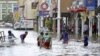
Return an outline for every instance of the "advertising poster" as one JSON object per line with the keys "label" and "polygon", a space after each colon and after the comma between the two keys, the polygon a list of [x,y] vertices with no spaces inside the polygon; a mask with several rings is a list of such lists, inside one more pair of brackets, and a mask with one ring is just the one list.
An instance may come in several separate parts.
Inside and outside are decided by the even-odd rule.
{"label": "advertising poster", "polygon": [[84,0],[84,3],[87,9],[87,10],[91,11],[89,10],[94,10],[96,6],[97,2],[96,4],[96,0]]}

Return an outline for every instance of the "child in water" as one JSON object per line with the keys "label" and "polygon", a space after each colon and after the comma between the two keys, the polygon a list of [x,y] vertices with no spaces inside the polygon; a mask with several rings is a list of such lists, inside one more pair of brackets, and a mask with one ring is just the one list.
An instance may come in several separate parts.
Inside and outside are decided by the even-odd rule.
{"label": "child in water", "polygon": [[25,33],[20,35],[21,41],[21,43],[24,43],[24,39],[25,39],[28,33],[29,32],[25,32]]}
{"label": "child in water", "polygon": [[9,30],[8,33],[8,39],[10,43],[14,43],[14,39],[12,38],[16,38],[13,33]]}

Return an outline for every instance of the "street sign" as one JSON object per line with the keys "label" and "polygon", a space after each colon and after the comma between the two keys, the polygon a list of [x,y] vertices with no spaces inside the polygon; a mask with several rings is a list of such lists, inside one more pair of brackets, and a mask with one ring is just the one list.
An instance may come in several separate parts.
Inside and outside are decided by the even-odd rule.
{"label": "street sign", "polygon": [[49,11],[39,11],[39,16],[45,16],[49,15]]}
{"label": "street sign", "polygon": [[41,4],[41,9],[43,10],[47,10],[48,8],[48,4],[45,2]]}

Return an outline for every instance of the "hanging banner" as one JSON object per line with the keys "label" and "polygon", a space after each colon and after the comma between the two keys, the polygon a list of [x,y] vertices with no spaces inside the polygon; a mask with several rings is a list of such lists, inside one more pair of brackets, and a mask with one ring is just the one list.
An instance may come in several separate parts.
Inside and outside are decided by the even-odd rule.
{"label": "hanging banner", "polygon": [[17,21],[18,21],[20,16],[19,14],[19,10],[18,12],[19,8],[18,5],[15,5],[13,9],[14,14],[13,12],[14,20]]}
{"label": "hanging banner", "polygon": [[39,9],[38,13],[40,14],[37,15],[41,16],[45,16],[49,15],[50,10],[51,0],[39,0]]}
{"label": "hanging banner", "polygon": [[96,4],[96,0],[84,0],[85,7],[88,8],[86,9],[90,11],[95,9],[97,2]]}

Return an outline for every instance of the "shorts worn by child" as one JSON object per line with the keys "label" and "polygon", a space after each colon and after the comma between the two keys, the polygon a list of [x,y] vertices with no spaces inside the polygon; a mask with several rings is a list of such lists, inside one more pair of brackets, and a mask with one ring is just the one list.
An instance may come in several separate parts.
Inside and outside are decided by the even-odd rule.
{"label": "shorts worn by child", "polygon": [[13,33],[9,30],[8,33],[8,39],[10,44],[14,43],[14,38],[16,38]]}

